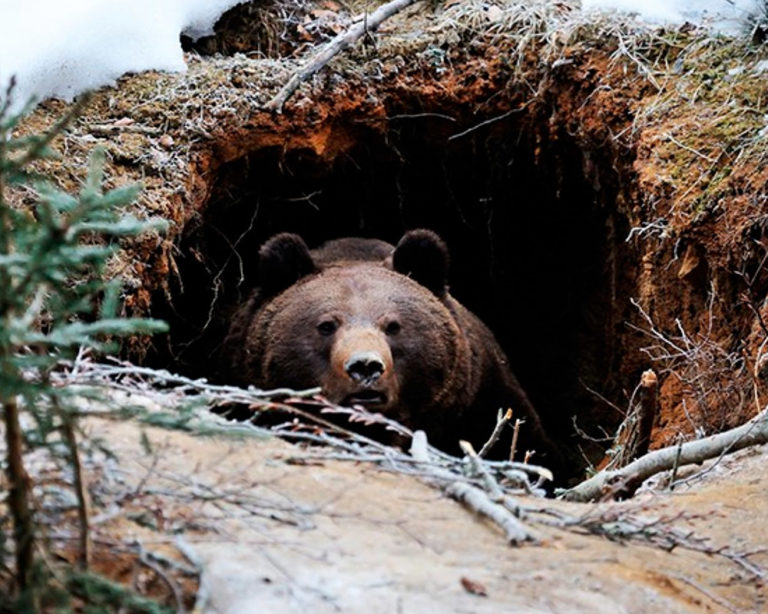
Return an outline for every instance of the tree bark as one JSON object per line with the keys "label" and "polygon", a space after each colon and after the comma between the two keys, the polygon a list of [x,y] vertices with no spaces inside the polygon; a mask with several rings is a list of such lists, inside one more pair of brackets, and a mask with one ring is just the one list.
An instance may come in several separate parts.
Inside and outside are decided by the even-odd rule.
{"label": "tree bark", "polygon": [[17,581],[18,588],[23,591],[28,587],[34,558],[34,531],[32,515],[29,502],[30,482],[23,461],[23,437],[19,419],[18,405],[14,397],[3,400],[2,406],[7,448],[7,474],[9,482],[8,503],[13,525]]}

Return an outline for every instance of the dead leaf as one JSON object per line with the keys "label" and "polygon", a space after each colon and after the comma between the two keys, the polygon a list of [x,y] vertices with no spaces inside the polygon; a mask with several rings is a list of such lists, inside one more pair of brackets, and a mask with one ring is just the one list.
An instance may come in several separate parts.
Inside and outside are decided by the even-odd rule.
{"label": "dead leaf", "polygon": [[483,596],[488,596],[486,588],[482,583],[470,579],[466,577],[461,577],[460,582],[464,589],[469,593],[474,595]]}

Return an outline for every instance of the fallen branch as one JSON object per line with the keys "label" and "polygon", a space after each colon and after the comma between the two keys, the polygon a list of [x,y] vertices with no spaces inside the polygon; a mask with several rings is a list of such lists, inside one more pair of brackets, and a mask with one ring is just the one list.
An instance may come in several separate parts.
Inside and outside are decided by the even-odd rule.
{"label": "fallen branch", "polygon": [[474,471],[482,480],[486,491],[490,496],[493,502],[498,502],[503,500],[504,494],[496,479],[492,476],[489,470],[484,465],[481,458],[472,446],[470,442],[461,440],[459,443],[462,450],[469,459],[471,465]]}
{"label": "fallen branch", "polygon": [[520,521],[502,505],[493,502],[483,490],[464,482],[456,481],[445,488],[446,494],[463,503],[478,513],[487,517],[504,530],[508,541],[515,546],[525,542],[539,543],[540,539],[538,535]]}
{"label": "fallen branch", "polygon": [[605,497],[614,498],[631,496],[646,479],[660,472],[672,469],[676,463],[680,466],[694,463],[699,464],[706,460],[718,457],[750,446],[768,443],[768,410],[763,410],[760,414],[742,426],[702,439],[668,447],[651,452],[620,469],[603,471],[563,493],[562,498],[572,501],[594,501]]}
{"label": "fallen branch", "polygon": [[346,30],[335,37],[328,43],[298,71],[292,75],[288,81],[281,89],[265,106],[265,110],[280,113],[286,101],[298,88],[300,84],[306,81],[325,66],[335,56],[351,46],[365,34],[374,30],[384,21],[415,2],[417,0],[392,0],[377,8],[374,12],[355,23]]}

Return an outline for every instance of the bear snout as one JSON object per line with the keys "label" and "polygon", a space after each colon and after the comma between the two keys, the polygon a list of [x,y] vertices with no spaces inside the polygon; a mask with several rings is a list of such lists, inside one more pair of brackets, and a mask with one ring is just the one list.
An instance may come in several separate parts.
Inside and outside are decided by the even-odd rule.
{"label": "bear snout", "polygon": [[372,326],[352,326],[340,328],[331,348],[331,367],[323,381],[323,392],[331,400],[344,405],[354,405],[358,404],[381,409],[397,401],[398,395],[396,379],[393,372],[392,353],[383,333]]}
{"label": "bear snout", "polygon": [[352,380],[364,386],[369,386],[375,383],[384,372],[386,367],[383,358],[376,352],[368,351],[358,352],[351,355],[344,364],[344,368],[346,372]]}

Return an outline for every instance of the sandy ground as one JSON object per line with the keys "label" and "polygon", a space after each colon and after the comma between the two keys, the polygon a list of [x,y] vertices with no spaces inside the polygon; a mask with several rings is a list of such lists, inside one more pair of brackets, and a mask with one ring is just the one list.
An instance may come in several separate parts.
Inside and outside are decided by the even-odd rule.
{"label": "sandy ground", "polygon": [[[90,421],[89,429],[100,434],[120,459],[101,466],[99,484],[104,493],[133,492],[119,514],[98,526],[101,533],[120,533],[125,540],[140,536],[146,546],[177,543],[194,552],[204,569],[198,601],[200,611],[223,614],[315,612],[578,613],[657,613],[726,612],[755,613],[768,611],[764,582],[731,558],[678,548],[671,552],[640,542],[620,543],[574,531],[536,526],[542,537],[541,545],[510,547],[499,530],[414,478],[384,472],[370,465],[313,460],[300,448],[272,439],[201,437],[128,423]],[[766,449],[753,449],[722,461],[708,473],[680,491],[657,493],[649,489],[623,504],[581,505],[539,500],[542,505],[576,514],[600,515],[617,506],[651,518],[669,518],[676,529],[692,532],[691,542],[703,537],[714,547],[727,547],[753,564],[768,567]],[[159,519],[153,533],[126,520],[143,508]],[[140,438],[143,429],[152,445],[152,455],[141,453]],[[473,584],[486,595],[472,593]]]}

